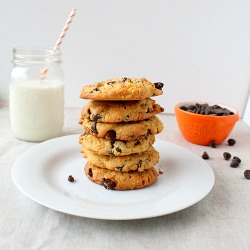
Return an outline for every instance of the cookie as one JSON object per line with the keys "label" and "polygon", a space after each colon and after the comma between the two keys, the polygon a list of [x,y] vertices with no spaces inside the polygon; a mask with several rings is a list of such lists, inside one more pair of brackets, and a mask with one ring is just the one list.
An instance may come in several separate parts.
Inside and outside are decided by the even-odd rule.
{"label": "cookie", "polygon": [[117,156],[128,155],[136,153],[147,151],[152,144],[153,144],[155,140],[155,136],[153,135],[146,136],[145,138],[136,140],[137,141],[131,141],[129,142],[118,140],[113,141],[104,139],[105,138],[99,138],[90,134],[82,134],[79,138],[79,143],[83,145],[85,148],[98,154],[105,155],[113,155]]}
{"label": "cookie", "polygon": [[116,78],[107,80],[83,87],[79,96],[84,99],[97,100],[101,101],[106,100],[142,100],[153,96],[157,96],[162,94],[163,83],[158,82],[152,83],[144,78],[139,79],[133,78],[128,78]]}
{"label": "cookie", "polygon": [[137,101],[90,101],[82,110],[81,114],[83,118],[88,119],[93,121],[104,122],[111,122],[115,123],[124,122],[144,120],[164,111],[164,108],[157,104],[156,105],[154,100],[148,98],[143,100]]}
{"label": "cookie", "polygon": [[115,140],[132,141],[144,138],[151,134],[156,135],[154,134],[160,133],[163,129],[163,125],[159,118],[155,116],[150,118],[142,121],[136,122],[111,123],[104,123],[92,121],[88,119],[80,119],[79,123],[82,124],[84,130],[86,134],[91,134],[101,138],[105,138],[114,142]]}
{"label": "cookie", "polygon": [[115,156],[99,155],[92,151],[88,150],[87,149],[83,147],[81,151],[92,165],[94,165],[100,168],[103,168],[111,170],[117,172],[123,172],[136,171],[141,172],[147,169],[153,168],[157,163],[159,160],[159,153],[151,146],[148,151],[147,151],[140,153],[124,156]]}
{"label": "cookie", "polygon": [[107,189],[114,190],[125,190],[140,189],[151,185],[156,182],[158,178],[158,174],[156,170],[153,168],[146,170],[142,172],[117,172],[105,169],[99,168],[93,165],[88,162],[85,166],[84,169],[86,176],[93,182],[102,185]]}

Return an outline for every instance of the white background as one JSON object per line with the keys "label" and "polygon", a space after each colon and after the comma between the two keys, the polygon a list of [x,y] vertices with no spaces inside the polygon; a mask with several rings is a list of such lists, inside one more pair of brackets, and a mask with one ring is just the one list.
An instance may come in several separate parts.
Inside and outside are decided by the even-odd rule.
{"label": "white background", "polygon": [[65,39],[62,46],[65,77],[65,105],[81,107],[86,102],[78,98],[80,90],[84,85],[114,77],[145,77],[153,82],[160,81],[165,83],[164,95],[156,99],[165,107],[167,113],[173,112],[174,104],[180,101],[188,100],[203,101],[213,101],[234,106],[243,115],[249,91],[250,69],[250,0],[191,0],[187,1],[175,0],[152,0],[148,1],[138,0],[97,0],[87,1],[45,0],[41,1],[25,0],[1,1],[0,14],[1,35],[0,44],[0,102],[8,102],[8,75],[11,68],[11,52],[13,47],[18,46],[32,47],[37,46],[53,47],[72,7],[77,8],[77,14]]}

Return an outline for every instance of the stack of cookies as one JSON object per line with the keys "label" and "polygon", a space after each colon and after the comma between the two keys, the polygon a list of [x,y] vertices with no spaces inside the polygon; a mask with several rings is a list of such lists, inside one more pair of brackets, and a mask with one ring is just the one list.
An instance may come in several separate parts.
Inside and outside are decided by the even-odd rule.
{"label": "stack of cookies", "polygon": [[140,79],[132,78],[117,78],[108,80],[84,87],[81,92],[80,98],[92,100],[82,109],[80,123],[83,127],[84,133],[80,135],[79,141],[82,146],[82,152],[88,161],[84,168],[86,176],[92,181],[103,186],[107,189],[126,190],[143,188],[152,184],[157,181],[158,173],[154,167],[159,160],[159,154],[152,145],[155,141],[155,135],[163,130],[163,126],[160,120],[155,115],[163,111],[163,108],[152,99],[150,97],[163,94],[162,90],[163,84],[159,82],[153,84],[144,78]]}

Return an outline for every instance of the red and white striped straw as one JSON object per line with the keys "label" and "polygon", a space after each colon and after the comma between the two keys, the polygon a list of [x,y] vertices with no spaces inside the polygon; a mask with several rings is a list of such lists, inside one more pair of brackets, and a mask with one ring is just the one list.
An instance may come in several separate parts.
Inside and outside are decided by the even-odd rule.
{"label": "red and white striped straw", "polygon": [[[69,16],[62,30],[62,31],[59,36],[58,40],[56,42],[55,46],[53,48],[52,55],[58,48],[59,50],[60,45],[62,44],[63,40],[66,35],[66,33],[69,29],[70,25],[72,22],[73,18],[76,14],[76,10],[74,7],[71,11]],[[40,80],[45,80],[47,72],[50,70],[46,67],[40,71]]]}

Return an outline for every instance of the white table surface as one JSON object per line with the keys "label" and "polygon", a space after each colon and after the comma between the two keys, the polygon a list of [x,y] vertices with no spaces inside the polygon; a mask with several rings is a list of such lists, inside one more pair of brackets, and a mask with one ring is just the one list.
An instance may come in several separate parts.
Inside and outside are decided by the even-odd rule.
{"label": "white table surface", "polygon": [[[215,172],[215,185],[212,191],[200,202],[186,209],[173,214],[148,219],[127,221],[118,221],[98,220],[72,216],[51,210],[36,203],[25,196],[17,189],[12,180],[11,170],[16,158],[35,144],[16,140],[9,129],[9,122],[8,107],[1,105],[0,110],[0,197],[0,249],[88,249],[92,250],[99,249],[105,250],[116,249],[122,250],[126,249],[158,249],[227,249],[250,249],[250,180],[246,180],[243,175],[244,169],[250,169],[250,129],[241,119],[236,125],[230,136],[231,138],[235,138],[237,142],[235,146],[231,147],[224,143],[216,148],[205,147],[191,144],[183,139],[179,132],[173,115],[159,115],[166,129],[157,137],[174,143],[188,149],[199,156],[206,150],[211,157],[207,162]],[[78,124],[80,109],[74,108],[65,108],[65,135],[81,133],[81,128]],[[222,159],[222,154],[225,150],[243,159],[240,167],[235,169],[229,167],[229,162]]]}

